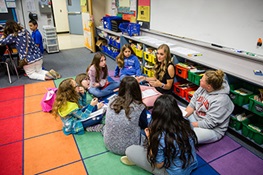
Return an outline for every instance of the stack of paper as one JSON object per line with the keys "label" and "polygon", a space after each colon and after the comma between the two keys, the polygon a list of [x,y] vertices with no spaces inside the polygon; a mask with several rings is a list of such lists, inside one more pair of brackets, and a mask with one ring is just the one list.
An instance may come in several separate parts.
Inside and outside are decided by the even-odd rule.
{"label": "stack of paper", "polygon": [[152,96],[158,95],[160,93],[158,93],[152,89],[149,89],[142,91],[142,99]]}
{"label": "stack of paper", "polygon": [[198,55],[198,56],[202,54],[198,51],[197,51],[190,49],[182,47],[175,47],[170,49],[172,50],[170,51],[174,51],[183,55],[189,56],[190,55]]}

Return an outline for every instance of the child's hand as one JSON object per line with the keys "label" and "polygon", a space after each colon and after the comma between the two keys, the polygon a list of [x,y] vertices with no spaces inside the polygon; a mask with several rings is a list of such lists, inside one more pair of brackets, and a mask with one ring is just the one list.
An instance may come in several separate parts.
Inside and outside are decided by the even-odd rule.
{"label": "child's hand", "polygon": [[147,138],[149,138],[150,133],[149,128],[145,128],[144,130]]}
{"label": "child's hand", "polygon": [[100,87],[100,84],[99,83],[95,83],[94,82],[93,87]]}
{"label": "child's hand", "polygon": [[139,76],[134,78],[136,78],[136,79],[139,83],[145,79],[145,77],[143,76]]}
{"label": "child's hand", "polygon": [[97,105],[97,108],[100,109],[104,106],[104,103],[103,102],[99,102]]}
{"label": "child's hand", "polygon": [[81,86],[79,88],[78,86],[79,93],[83,95],[85,93],[85,89]]}
{"label": "child's hand", "polygon": [[90,104],[92,106],[94,106],[98,104],[98,98],[93,98]]}

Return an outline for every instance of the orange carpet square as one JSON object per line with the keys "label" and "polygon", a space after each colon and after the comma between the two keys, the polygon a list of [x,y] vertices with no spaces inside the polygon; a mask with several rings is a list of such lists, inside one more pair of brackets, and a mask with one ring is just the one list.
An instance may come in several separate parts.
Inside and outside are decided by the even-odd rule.
{"label": "orange carpet square", "polygon": [[20,142],[16,142],[11,144],[3,145],[5,146],[0,146],[0,168],[0,174],[3,175],[19,175],[23,174],[22,171],[22,141]]}
{"label": "orange carpet square", "polygon": [[23,114],[23,105],[24,99],[22,98],[18,99],[16,99],[5,101],[1,101],[0,104],[0,119],[4,119],[16,116],[22,116]]}
{"label": "orange carpet square", "polygon": [[7,119],[5,119],[1,120],[0,135],[0,145],[14,142],[18,141],[22,141],[23,137],[22,127],[23,121],[23,116],[18,116],[20,117],[15,117]]}
{"label": "orange carpet square", "polygon": [[39,94],[41,95],[37,95],[28,97],[25,98],[24,107],[24,114],[28,114],[30,113],[42,111],[41,104],[40,106],[41,101],[44,96],[43,94]]}
{"label": "orange carpet square", "polygon": [[24,175],[30,175],[35,174],[62,166],[69,163],[77,161],[81,159],[76,145],[73,136],[65,136],[62,131],[61,131],[50,134],[48,134],[33,138],[25,140],[24,143]]}
{"label": "orange carpet square", "polygon": [[24,92],[24,85],[20,85],[22,86],[16,86],[5,88],[1,88],[0,91],[0,101],[2,101],[14,99],[19,98],[23,98]]}
{"label": "orange carpet square", "polygon": [[42,112],[30,113],[32,114],[26,114],[24,117],[24,135],[25,139],[28,138],[47,133],[57,131],[62,129],[62,122],[60,118],[59,117],[55,119],[55,117],[49,113],[44,112],[40,111]]}
{"label": "orange carpet square", "polygon": [[47,92],[47,88],[51,88],[55,87],[54,81],[46,81],[37,83],[30,84],[26,84],[25,87],[25,97],[31,96],[34,95],[43,94]]}
{"label": "orange carpet square", "polygon": [[78,162],[73,163],[66,166],[63,166],[58,168],[44,173],[46,175],[87,175],[87,173],[83,165],[82,161],[78,161]]}

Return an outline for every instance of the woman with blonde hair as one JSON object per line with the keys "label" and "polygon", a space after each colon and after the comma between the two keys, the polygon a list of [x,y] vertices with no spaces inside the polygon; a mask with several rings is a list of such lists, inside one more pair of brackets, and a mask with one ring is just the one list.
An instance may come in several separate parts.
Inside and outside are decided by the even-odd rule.
{"label": "woman with blonde hair", "polygon": [[229,96],[230,87],[229,87],[228,83],[224,78],[224,72],[221,70],[207,70],[200,81],[200,86],[195,92],[189,104],[186,109],[187,114],[186,115],[190,121],[193,127],[198,139],[198,143],[202,144],[203,143],[209,143],[214,142],[222,138],[227,130],[230,118],[230,114],[233,112],[234,106]]}
{"label": "woman with blonde hair", "polygon": [[[147,77],[141,76],[136,79],[140,82],[147,82],[150,86],[155,88],[159,93],[159,95],[154,96],[150,98],[145,99],[144,102],[147,106],[153,106],[153,104],[157,97],[161,94],[172,94],[173,90],[173,84],[174,80],[175,72],[174,64],[172,63],[172,59],[169,46],[165,44],[161,44],[157,49],[156,57],[155,60],[156,64],[154,66],[154,77]],[[148,89],[150,87],[141,87],[142,90]]]}

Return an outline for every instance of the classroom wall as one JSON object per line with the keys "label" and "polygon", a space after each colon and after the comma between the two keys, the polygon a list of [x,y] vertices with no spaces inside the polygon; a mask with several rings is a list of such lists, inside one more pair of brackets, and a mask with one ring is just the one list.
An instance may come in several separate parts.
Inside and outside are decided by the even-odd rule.
{"label": "classroom wall", "polygon": [[[27,0],[16,0],[16,10],[18,21],[19,22],[23,25],[22,26],[29,30],[30,30],[28,24],[29,20],[30,20],[28,16],[29,16],[29,10],[27,7]],[[55,26],[52,24],[54,24],[52,15],[48,16],[47,14],[41,14],[39,10],[39,3],[38,5],[39,0],[35,0],[33,1],[34,3],[35,11],[32,11],[32,13],[36,13],[38,16],[38,21],[37,19],[38,24],[38,28],[42,34],[43,33],[43,29],[42,31],[43,26],[48,25],[50,25]]]}
{"label": "classroom wall", "polygon": [[183,0],[185,1],[177,0],[167,0],[163,1],[157,0],[151,0],[151,10],[150,29],[156,30],[162,32],[188,38],[221,45],[240,50],[254,52],[263,55],[263,48],[257,48],[256,45],[258,38],[263,38],[263,0]]}

